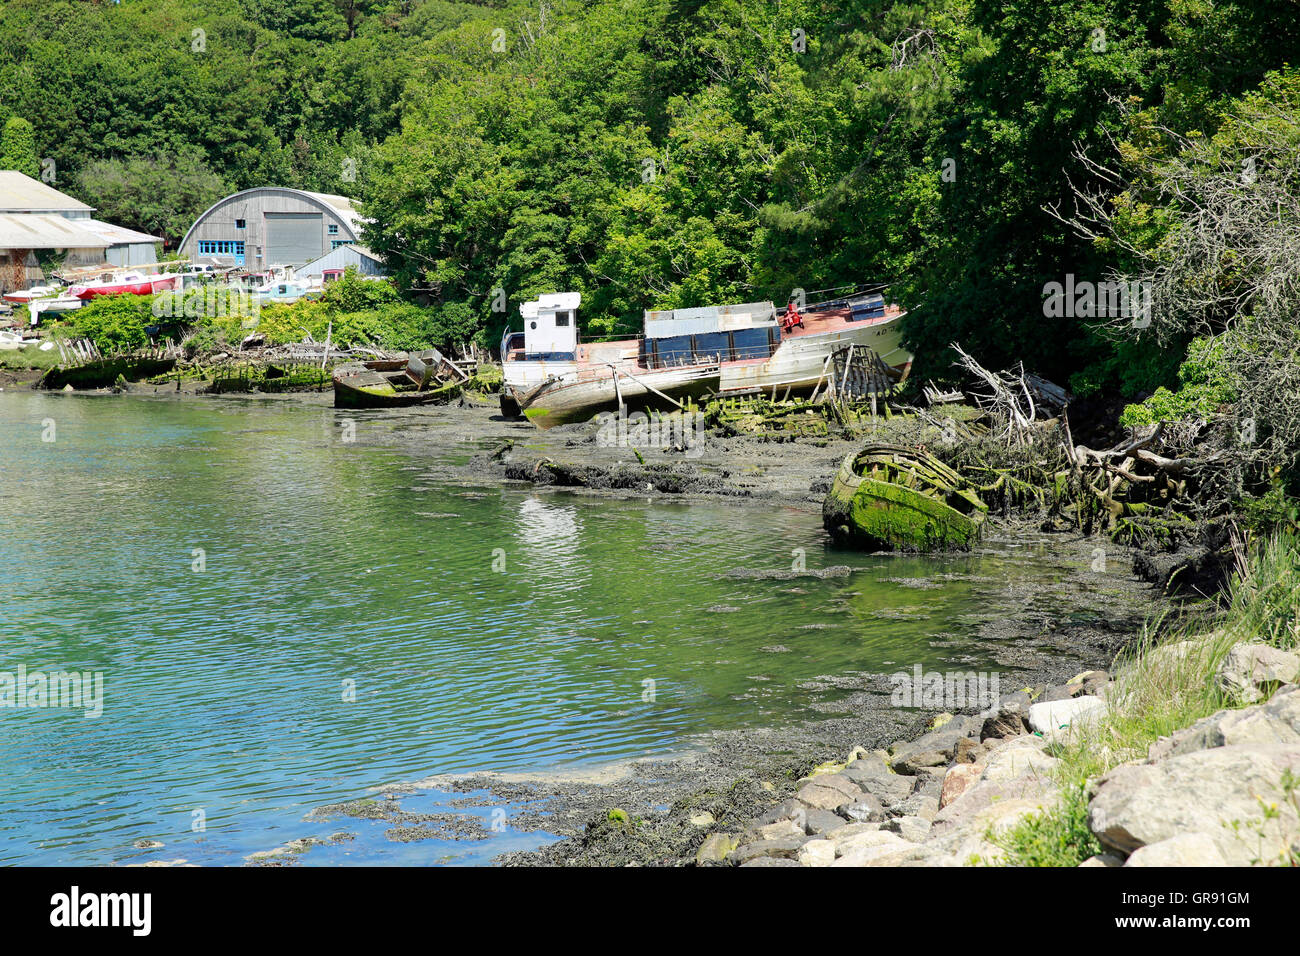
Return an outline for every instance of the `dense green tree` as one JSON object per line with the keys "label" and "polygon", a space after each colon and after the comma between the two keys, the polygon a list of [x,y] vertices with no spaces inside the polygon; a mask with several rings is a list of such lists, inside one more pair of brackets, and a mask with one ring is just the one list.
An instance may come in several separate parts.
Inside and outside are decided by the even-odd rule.
{"label": "dense green tree", "polygon": [[199,214],[228,192],[227,184],[192,151],[154,156],[100,159],[88,164],[79,172],[75,191],[83,200],[97,209],[97,215],[110,221],[160,236],[174,244],[180,240]]}
{"label": "dense green tree", "polygon": [[36,148],[34,132],[31,124],[21,117],[12,116],[5,123],[0,135],[0,169],[16,170],[28,176],[35,177],[40,174],[40,161]]}

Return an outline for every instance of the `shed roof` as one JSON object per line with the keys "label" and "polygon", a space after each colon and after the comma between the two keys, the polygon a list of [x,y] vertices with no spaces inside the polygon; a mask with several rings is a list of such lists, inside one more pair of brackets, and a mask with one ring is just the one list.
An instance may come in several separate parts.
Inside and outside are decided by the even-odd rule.
{"label": "shed roof", "polygon": [[108,248],[113,242],[85,227],[86,220],[70,220],[60,215],[33,213],[11,214],[0,213],[0,249],[49,249]]}
{"label": "shed roof", "polygon": [[23,212],[83,211],[88,212],[94,208],[70,197],[46,184],[15,170],[0,170],[0,213]]}
{"label": "shed roof", "polygon": [[108,240],[112,246],[134,244],[152,244],[162,242],[164,238],[143,233],[101,220],[91,218],[89,219],[76,220],[76,224]]}

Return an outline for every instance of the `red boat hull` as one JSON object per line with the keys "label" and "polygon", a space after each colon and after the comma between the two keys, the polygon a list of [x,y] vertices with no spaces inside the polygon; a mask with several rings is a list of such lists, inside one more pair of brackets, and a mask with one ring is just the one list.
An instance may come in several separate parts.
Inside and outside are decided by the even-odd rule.
{"label": "red boat hull", "polygon": [[77,298],[86,300],[99,296],[104,296],[125,294],[144,295],[150,295],[160,291],[174,289],[176,278],[168,278],[126,283],[110,283],[84,287],[76,290],[72,294]]}

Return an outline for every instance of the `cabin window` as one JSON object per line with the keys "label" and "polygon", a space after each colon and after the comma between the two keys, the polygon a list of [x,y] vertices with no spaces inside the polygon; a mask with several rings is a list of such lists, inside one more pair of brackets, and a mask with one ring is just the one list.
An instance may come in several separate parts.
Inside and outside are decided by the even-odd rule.
{"label": "cabin window", "polygon": [[331,251],[342,246],[353,244],[353,240],[331,240]]}
{"label": "cabin window", "polygon": [[338,228],[337,224],[329,224],[328,227],[328,235],[338,235]]}
{"label": "cabin window", "polygon": [[246,229],[246,219],[235,219],[235,229]]}
{"label": "cabin window", "polygon": [[555,327],[568,327],[570,323],[571,312],[566,311],[555,312]]}

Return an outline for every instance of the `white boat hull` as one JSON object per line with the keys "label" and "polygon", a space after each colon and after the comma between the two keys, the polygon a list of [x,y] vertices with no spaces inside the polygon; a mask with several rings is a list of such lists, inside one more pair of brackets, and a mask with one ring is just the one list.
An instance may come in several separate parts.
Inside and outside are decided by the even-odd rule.
{"label": "white boat hull", "polygon": [[901,369],[911,358],[902,345],[898,316],[874,323],[854,323],[837,330],[818,334],[785,337],[769,359],[723,364],[719,390],[722,395],[732,395],[754,391],[789,390],[793,393],[812,391],[823,379],[827,356],[848,345],[870,347],[888,366]]}

